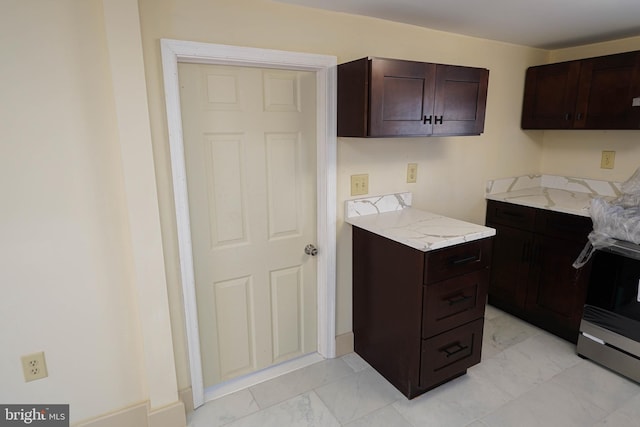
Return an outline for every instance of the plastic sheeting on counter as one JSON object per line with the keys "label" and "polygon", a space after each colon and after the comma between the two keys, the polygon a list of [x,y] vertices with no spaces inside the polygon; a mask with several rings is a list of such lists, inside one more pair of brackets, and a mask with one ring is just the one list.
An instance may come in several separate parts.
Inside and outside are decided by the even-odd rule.
{"label": "plastic sheeting on counter", "polygon": [[589,212],[593,222],[593,230],[588,236],[589,241],[573,265],[576,268],[580,268],[588,262],[594,250],[614,246],[617,240],[631,242],[635,244],[640,244],[640,167],[621,187],[622,195],[610,201],[597,197],[591,200]]}

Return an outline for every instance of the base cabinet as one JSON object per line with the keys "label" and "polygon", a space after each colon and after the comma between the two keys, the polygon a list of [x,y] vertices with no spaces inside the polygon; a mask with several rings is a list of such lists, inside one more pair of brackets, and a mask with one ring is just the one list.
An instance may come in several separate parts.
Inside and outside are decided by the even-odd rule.
{"label": "base cabinet", "polygon": [[492,239],[483,239],[438,250],[423,252],[354,226],[353,231],[353,323],[355,351],[407,397],[412,398],[465,373],[467,368],[479,363],[481,355],[483,320],[491,260]]}
{"label": "base cabinet", "polygon": [[587,236],[593,227],[590,218],[488,200],[487,211],[487,225],[496,229],[489,293],[489,303],[559,336],[573,342],[577,341],[579,326],[585,301],[590,269],[590,262],[578,270],[572,266],[587,242]]}

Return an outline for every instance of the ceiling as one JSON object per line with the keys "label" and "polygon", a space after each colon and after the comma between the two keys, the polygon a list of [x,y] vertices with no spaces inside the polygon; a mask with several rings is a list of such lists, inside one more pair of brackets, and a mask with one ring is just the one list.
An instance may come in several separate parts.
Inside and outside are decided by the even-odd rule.
{"label": "ceiling", "polygon": [[437,0],[275,0],[280,2],[384,19],[444,31],[544,49],[556,49],[640,35],[640,0]]}

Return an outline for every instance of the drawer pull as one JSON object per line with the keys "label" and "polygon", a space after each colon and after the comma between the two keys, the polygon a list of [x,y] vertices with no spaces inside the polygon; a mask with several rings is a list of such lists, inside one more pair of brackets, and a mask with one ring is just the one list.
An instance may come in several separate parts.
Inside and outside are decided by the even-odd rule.
{"label": "drawer pull", "polygon": [[529,242],[525,242],[522,248],[521,262],[525,263],[529,262],[530,258],[530,244]]}
{"label": "drawer pull", "polygon": [[472,298],[474,298],[473,297],[469,295],[465,296],[464,294],[460,294],[456,296],[451,298],[447,298],[447,300],[449,304],[449,306],[452,306],[468,300]]}
{"label": "drawer pull", "polygon": [[464,346],[459,343],[455,343],[455,344],[441,350],[442,352],[446,353],[447,358],[459,353],[469,348],[468,346]]}
{"label": "drawer pull", "polygon": [[561,222],[562,221],[547,221],[548,228],[558,230],[564,232],[578,232],[583,231],[585,227],[581,224]]}
{"label": "drawer pull", "polygon": [[451,263],[454,265],[460,265],[465,264],[479,260],[477,255],[472,255],[467,257],[452,260]]}
{"label": "drawer pull", "polygon": [[505,216],[516,218],[523,218],[524,216],[524,214],[517,212],[507,211],[505,210],[501,213]]}

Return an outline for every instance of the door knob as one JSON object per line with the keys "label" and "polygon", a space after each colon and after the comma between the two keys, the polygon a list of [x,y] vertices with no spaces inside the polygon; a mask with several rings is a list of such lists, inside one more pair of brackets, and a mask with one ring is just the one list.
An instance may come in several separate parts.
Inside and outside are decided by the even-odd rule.
{"label": "door knob", "polygon": [[318,249],[312,244],[308,244],[305,248],[304,250],[306,254],[313,256],[316,256],[318,252]]}

